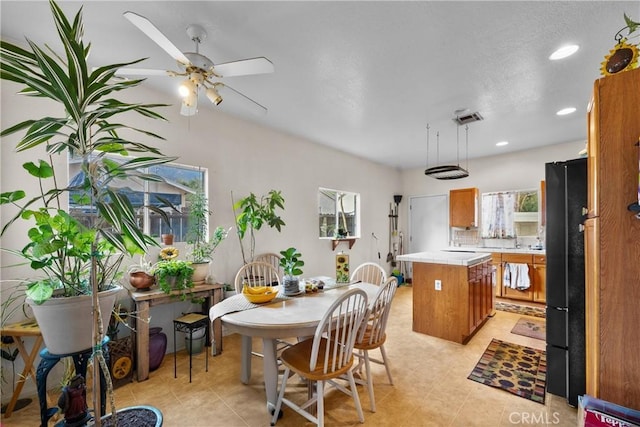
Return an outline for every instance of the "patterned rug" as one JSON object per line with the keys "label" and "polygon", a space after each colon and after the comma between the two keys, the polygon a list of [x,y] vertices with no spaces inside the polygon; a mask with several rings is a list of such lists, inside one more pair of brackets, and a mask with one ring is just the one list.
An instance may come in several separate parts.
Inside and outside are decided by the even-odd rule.
{"label": "patterned rug", "polygon": [[545,309],[543,308],[533,307],[497,301],[495,307],[496,310],[515,313],[523,315],[527,315],[537,317],[545,318]]}
{"label": "patterned rug", "polygon": [[493,338],[480,360],[468,378],[474,381],[490,386],[502,389],[521,397],[543,404],[545,400],[546,376],[546,353],[543,351],[498,340]]}
{"label": "patterned rug", "polygon": [[531,319],[525,318],[520,318],[514,327],[511,331],[511,333],[529,337],[536,339],[546,341],[546,322],[542,320]]}

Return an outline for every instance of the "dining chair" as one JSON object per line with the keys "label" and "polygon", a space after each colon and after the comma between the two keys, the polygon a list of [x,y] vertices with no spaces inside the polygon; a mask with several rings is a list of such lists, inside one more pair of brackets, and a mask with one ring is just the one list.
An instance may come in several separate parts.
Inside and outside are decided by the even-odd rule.
{"label": "dining chair", "polygon": [[384,284],[387,278],[386,273],[377,263],[370,262],[366,262],[359,265],[352,273],[350,278],[350,282],[353,283],[358,281],[368,283],[379,285]]}
{"label": "dining chair", "polygon": [[[235,276],[234,285],[237,293],[241,294],[245,284],[251,287],[262,286],[280,286],[280,276],[276,267],[269,263],[265,262],[254,261],[246,264],[241,267]],[[278,340],[278,349],[288,346],[288,342],[282,340]],[[251,355],[259,357],[263,357],[262,353],[251,350]]]}
{"label": "dining chair", "polygon": [[277,268],[270,264],[265,262],[256,262],[258,261],[248,263],[242,266],[236,274],[234,283],[236,292],[238,293],[242,293],[243,286],[246,284],[251,287],[260,286],[279,286],[281,283]]}
{"label": "dining chair", "polygon": [[281,255],[274,253],[263,253],[255,256],[254,261],[259,262],[265,262],[270,264],[275,267],[278,271],[279,277],[282,278],[284,274],[282,267],[281,268],[280,263]]}
{"label": "dining chair", "polygon": [[[358,364],[353,370],[361,372],[363,362],[364,363],[366,377],[362,380],[362,375],[355,381],[359,384],[366,384],[368,389],[370,403],[372,412],[376,412],[375,401],[373,387],[373,378],[371,374],[370,362],[384,365],[391,385],[393,385],[393,380],[391,375],[389,362],[384,348],[384,344],[386,340],[386,327],[389,316],[392,301],[398,287],[396,277],[392,275],[378,291],[374,300],[369,307],[368,315],[365,321],[354,346],[354,350],[359,360]],[[369,351],[380,348],[382,360],[370,358]]]}
{"label": "dining chair", "polygon": [[[280,359],[285,368],[279,393],[271,424],[273,427],[277,421],[283,403],[318,426],[324,426],[324,397],[325,383],[329,383],[338,389],[353,398],[360,422],[365,422],[352,370],[354,359],[353,348],[367,311],[367,294],[362,289],[352,289],[346,291],[328,308],[317,327],[313,337],[304,340],[284,350],[280,355]],[[316,385],[316,393],[304,403],[298,404],[285,397],[287,382],[292,372]],[[348,389],[335,381],[345,376],[349,383]],[[316,403],[316,416],[306,410],[310,406]]]}

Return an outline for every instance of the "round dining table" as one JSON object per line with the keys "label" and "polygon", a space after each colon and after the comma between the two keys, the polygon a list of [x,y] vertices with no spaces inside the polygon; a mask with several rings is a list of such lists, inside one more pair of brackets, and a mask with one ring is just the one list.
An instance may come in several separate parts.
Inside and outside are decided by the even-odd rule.
{"label": "round dining table", "polygon": [[[314,335],[315,329],[330,306],[342,293],[349,289],[358,288],[366,292],[369,303],[373,301],[380,287],[376,285],[367,283],[356,283],[336,287],[312,293],[303,293],[299,296],[282,299],[276,298],[277,301],[231,313],[222,315],[221,320],[227,329],[242,335],[241,360],[241,382],[248,385],[251,374],[251,346],[253,337],[262,338],[263,347],[264,380],[268,411],[273,412],[277,400],[278,370],[276,347],[278,339],[297,337],[309,337]],[[232,298],[244,298],[241,294]]]}

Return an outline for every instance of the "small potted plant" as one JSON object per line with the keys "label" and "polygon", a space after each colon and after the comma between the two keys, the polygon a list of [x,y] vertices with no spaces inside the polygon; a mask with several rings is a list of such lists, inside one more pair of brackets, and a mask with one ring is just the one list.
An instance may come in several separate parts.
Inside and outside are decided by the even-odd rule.
{"label": "small potted plant", "polygon": [[282,257],[280,260],[280,266],[282,267],[285,274],[284,279],[284,291],[285,295],[294,295],[300,293],[299,282],[299,278],[297,277],[303,273],[301,267],[304,266],[304,262],[301,258],[301,253],[298,252],[296,248],[291,247],[283,251],[279,251]]}
{"label": "small potted plant", "polygon": [[[161,260],[155,263],[151,269],[151,273],[155,276],[157,285],[167,294],[171,294],[174,291],[180,291],[178,295],[183,302],[190,293],[189,290],[194,287],[192,276],[194,271],[190,261],[181,260],[177,259],[179,252],[175,247],[167,247],[160,250],[160,256]],[[193,297],[191,301],[195,301]]]}

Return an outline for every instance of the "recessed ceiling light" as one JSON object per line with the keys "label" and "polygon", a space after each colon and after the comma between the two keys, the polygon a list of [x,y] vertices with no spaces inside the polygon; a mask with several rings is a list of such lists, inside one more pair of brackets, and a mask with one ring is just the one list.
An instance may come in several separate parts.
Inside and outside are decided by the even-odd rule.
{"label": "recessed ceiling light", "polygon": [[496,146],[500,147],[501,146],[505,146],[509,144],[509,142],[507,141],[501,141],[496,143]]}
{"label": "recessed ceiling light", "polygon": [[567,107],[569,108],[564,108],[558,111],[556,114],[560,116],[567,115],[575,112],[577,108],[573,107]]}
{"label": "recessed ceiling light", "polygon": [[573,54],[579,49],[579,45],[568,45],[562,47],[558,49],[549,56],[550,61],[551,60],[557,60],[565,58]]}

